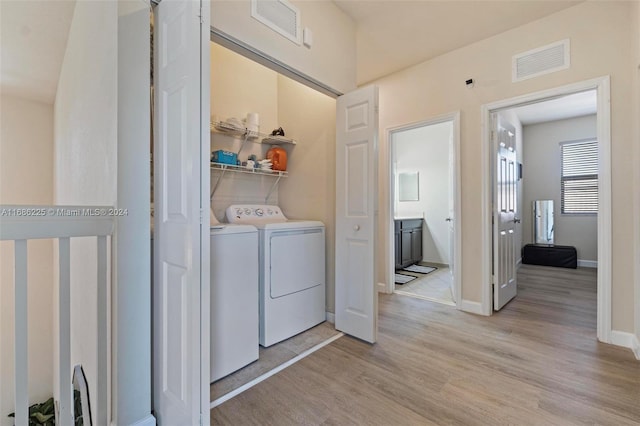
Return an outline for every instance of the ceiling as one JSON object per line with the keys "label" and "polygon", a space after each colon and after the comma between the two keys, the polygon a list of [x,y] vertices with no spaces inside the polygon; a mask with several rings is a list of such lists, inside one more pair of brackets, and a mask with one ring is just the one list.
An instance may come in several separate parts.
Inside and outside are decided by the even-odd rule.
{"label": "ceiling", "polygon": [[[358,85],[408,67],[469,44],[543,17],[579,3],[579,1],[557,0],[552,1],[538,0],[498,1],[486,0],[412,0],[334,0],[337,5],[354,20],[357,27],[357,49]],[[0,24],[0,90],[5,93],[53,104],[76,0],[0,0],[1,19]]]}
{"label": "ceiling", "polygon": [[26,1],[0,0],[0,91],[4,94],[8,94],[51,104],[54,100],[70,27],[75,6],[75,1],[62,0]]}
{"label": "ceiling", "polygon": [[565,96],[547,101],[535,103],[512,109],[518,117],[522,125],[527,125],[563,119],[578,117],[597,113],[597,92],[594,90],[587,91]]}
{"label": "ceiling", "polygon": [[580,1],[556,0],[552,1],[542,0],[495,1],[487,0],[409,0],[334,0],[335,4],[353,19],[357,27],[357,81],[359,85],[425,61],[445,53],[533,21],[580,3]]}

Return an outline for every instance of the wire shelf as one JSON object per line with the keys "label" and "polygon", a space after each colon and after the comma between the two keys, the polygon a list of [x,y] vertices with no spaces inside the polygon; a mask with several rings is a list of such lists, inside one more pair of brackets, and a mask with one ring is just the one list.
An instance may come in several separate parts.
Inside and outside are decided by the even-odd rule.
{"label": "wire shelf", "polygon": [[211,162],[211,170],[231,171],[231,172],[251,174],[256,175],[260,175],[278,177],[288,177],[288,171],[265,170],[258,168],[251,168],[251,169],[241,166],[226,164]]}
{"label": "wire shelf", "polygon": [[244,127],[239,127],[231,123],[222,121],[220,122],[211,122],[210,127],[211,132],[217,131],[218,132],[239,137],[244,137],[256,143],[268,144],[270,145],[287,144],[296,145],[297,141],[281,136],[277,136],[251,131]]}

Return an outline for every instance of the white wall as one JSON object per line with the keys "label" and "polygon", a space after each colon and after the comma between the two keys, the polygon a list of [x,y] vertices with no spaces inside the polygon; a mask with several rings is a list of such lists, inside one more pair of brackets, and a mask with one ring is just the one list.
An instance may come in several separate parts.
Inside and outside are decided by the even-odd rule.
{"label": "white wall", "polygon": [[[268,133],[280,126],[278,119],[278,74],[271,70],[221,46],[215,43],[210,43],[211,61],[210,93],[211,97],[211,114],[221,121],[233,117],[243,120],[250,111],[259,114],[261,132]],[[212,201],[212,207],[218,220],[223,222],[226,208],[231,204],[246,203],[264,203],[265,198],[273,182],[273,178],[233,173],[225,173]],[[218,132],[211,132],[211,151],[222,149],[237,153],[243,143],[241,138]],[[244,144],[239,155],[240,161],[246,161],[249,155],[256,155],[259,160],[265,158],[269,146],[249,141]],[[212,189],[222,173],[214,170],[211,174]],[[278,203],[278,194],[277,189],[268,201],[274,204]]]}
{"label": "white wall", "polygon": [[[452,188],[450,164],[451,147],[453,134],[453,122],[446,122],[393,133],[393,148],[395,152],[396,174],[396,196],[395,205],[396,217],[424,217],[423,236],[423,261],[448,265],[450,256],[450,239],[449,224],[445,219],[450,216],[452,209]],[[398,201],[398,172],[419,172],[419,201]]]}
{"label": "white wall", "polygon": [[[117,169],[117,34],[117,2],[96,2],[88,0],[80,1],[76,5],[59,82],[54,112],[55,146],[54,155],[55,163],[54,172],[55,204],[95,205],[114,205],[116,201]],[[96,396],[96,244],[94,238],[82,238],[71,241],[71,365],[82,363],[89,382],[89,390],[92,397]],[[92,400],[92,409],[96,410],[96,402]]]}
{"label": "white wall", "polygon": [[[149,204],[150,172],[149,150],[150,132],[149,110],[150,100],[150,31],[149,27],[150,11],[148,2],[140,0],[118,0],[117,87],[117,194],[116,207],[127,210],[127,214],[116,218],[116,236],[112,239],[115,273],[112,283],[112,356],[113,364],[112,373],[114,394],[112,400],[114,424],[122,425],[135,424],[143,419],[150,421],[151,403],[151,304]],[[108,145],[113,148],[109,139]]]}
{"label": "white wall", "polygon": [[[84,0],[77,3],[69,35],[54,108],[55,148],[54,183],[56,204],[111,205],[128,210],[128,216],[117,218],[111,253],[113,274],[110,278],[113,306],[111,313],[112,375],[111,418],[115,424],[128,425],[148,418],[151,409],[150,378],[150,333],[149,204],[149,7],[144,1],[99,2]],[[71,365],[81,363],[88,378],[91,398],[96,396],[96,238],[82,238],[71,241]],[[93,413],[98,409],[96,400],[91,401]]]}
{"label": "white wall", "polygon": [[554,200],[554,222],[555,244],[575,246],[579,260],[597,261],[597,215],[561,215],[561,164],[559,143],[563,142],[597,137],[596,115],[586,116],[524,126],[524,165],[523,169],[524,179],[524,209],[523,220],[524,244],[533,243],[533,228],[532,201],[537,200]]}
{"label": "white wall", "polygon": [[336,100],[285,77],[278,76],[278,115],[280,124],[299,144],[287,148],[289,177],[281,181],[279,191],[279,203],[287,217],[293,219],[318,220],[325,224],[326,257],[326,310],[335,313],[335,199],[336,195],[335,176],[335,160],[336,144],[335,140]]}
{"label": "white wall", "polygon": [[[0,204],[51,204],[53,200],[53,160],[53,105],[2,95],[0,99]],[[53,268],[53,246],[51,240],[35,240],[28,243],[28,279],[29,387],[30,403],[42,402],[53,395]],[[1,242],[0,247],[0,378],[0,425],[13,425],[13,421],[6,415],[14,411],[14,337],[13,242]]]}
{"label": "white wall", "polygon": [[[481,252],[484,248],[481,230],[487,225],[482,222],[482,172],[488,160],[482,156],[480,139],[482,134],[480,107],[484,104],[606,75],[611,75],[612,197],[612,325],[615,330],[632,332],[634,320],[634,244],[628,233],[635,227],[633,210],[629,208],[629,195],[640,191],[632,179],[635,162],[633,158],[634,123],[638,117],[633,115],[636,99],[629,95],[636,70],[630,40],[638,34],[632,18],[633,2],[583,2],[573,7],[433,59],[376,81],[380,89],[380,170],[379,189],[381,206],[388,204],[388,144],[384,129],[457,110],[461,110],[461,119],[462,258],[462,296],[465,301],[479,302],[482,297],[481,277],[483,269]],[[511,82],[511,59],[513,55],[566,38],[571,38],[571,68],[517,83]],[[389,219],[386,212],[381,210],[378,231],[383,239],[387,238],[385,231]],[[380,249],[378,276],[389,276],[384,269],[388,253]],[[473,89],[466,88],[464,81],[472,77],[476,83]],[[384,246],[393,247],[392,242],[386,241]]]}
{"label": "white wall", "polygon": [[344,93],[354,89],[356,85],[356,37],[355,26],[351,19],[332,2],[315,0],[309,1],[291,1],[300,11],[302,28],[309,27],[313,33],[313,44],[310,50],[302,45],[298,45],[251,17],[251,2],[247,0],[213,0],[211,8],[211,26],[249,45],[267,55],[317,80],[334,89]]}

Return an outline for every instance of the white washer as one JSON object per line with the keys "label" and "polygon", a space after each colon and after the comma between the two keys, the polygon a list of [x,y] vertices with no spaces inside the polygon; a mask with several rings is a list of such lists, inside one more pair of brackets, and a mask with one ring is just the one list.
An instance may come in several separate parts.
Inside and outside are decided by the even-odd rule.
{"label": "white washer", "polygon": [[259,282],[258,235],[257,229],[250,225],[216,224],[212,222],[210,231],[211,249],[210,257],[211,265],[211,349],[210,377],[212,382],[221,378],[237,370],[258,359],[259,349],[258,328],[259,324],[258,289]]}
{"label": "white washer", "polygon": [[307,220],[288,220],[278,206],[266,205],[231,205],[226,212],[227,221],[231,223],[248,223],[258,227],[259,241],[259,267],[260,271],[259,288],[260,321],[259,336],[260,345],[267,347],[286,339],[325,321],[325,228],[323,222]]}

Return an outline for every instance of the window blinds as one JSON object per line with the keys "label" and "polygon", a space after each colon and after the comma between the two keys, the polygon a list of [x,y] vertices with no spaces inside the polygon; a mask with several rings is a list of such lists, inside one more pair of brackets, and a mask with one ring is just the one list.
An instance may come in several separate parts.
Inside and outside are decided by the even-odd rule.
{"label": "window blinds", "polygon": [[566,142],[561,144],[561,210],[563,214],[596,214],[598,209],[598,148],[596,140],[575,142]]}

